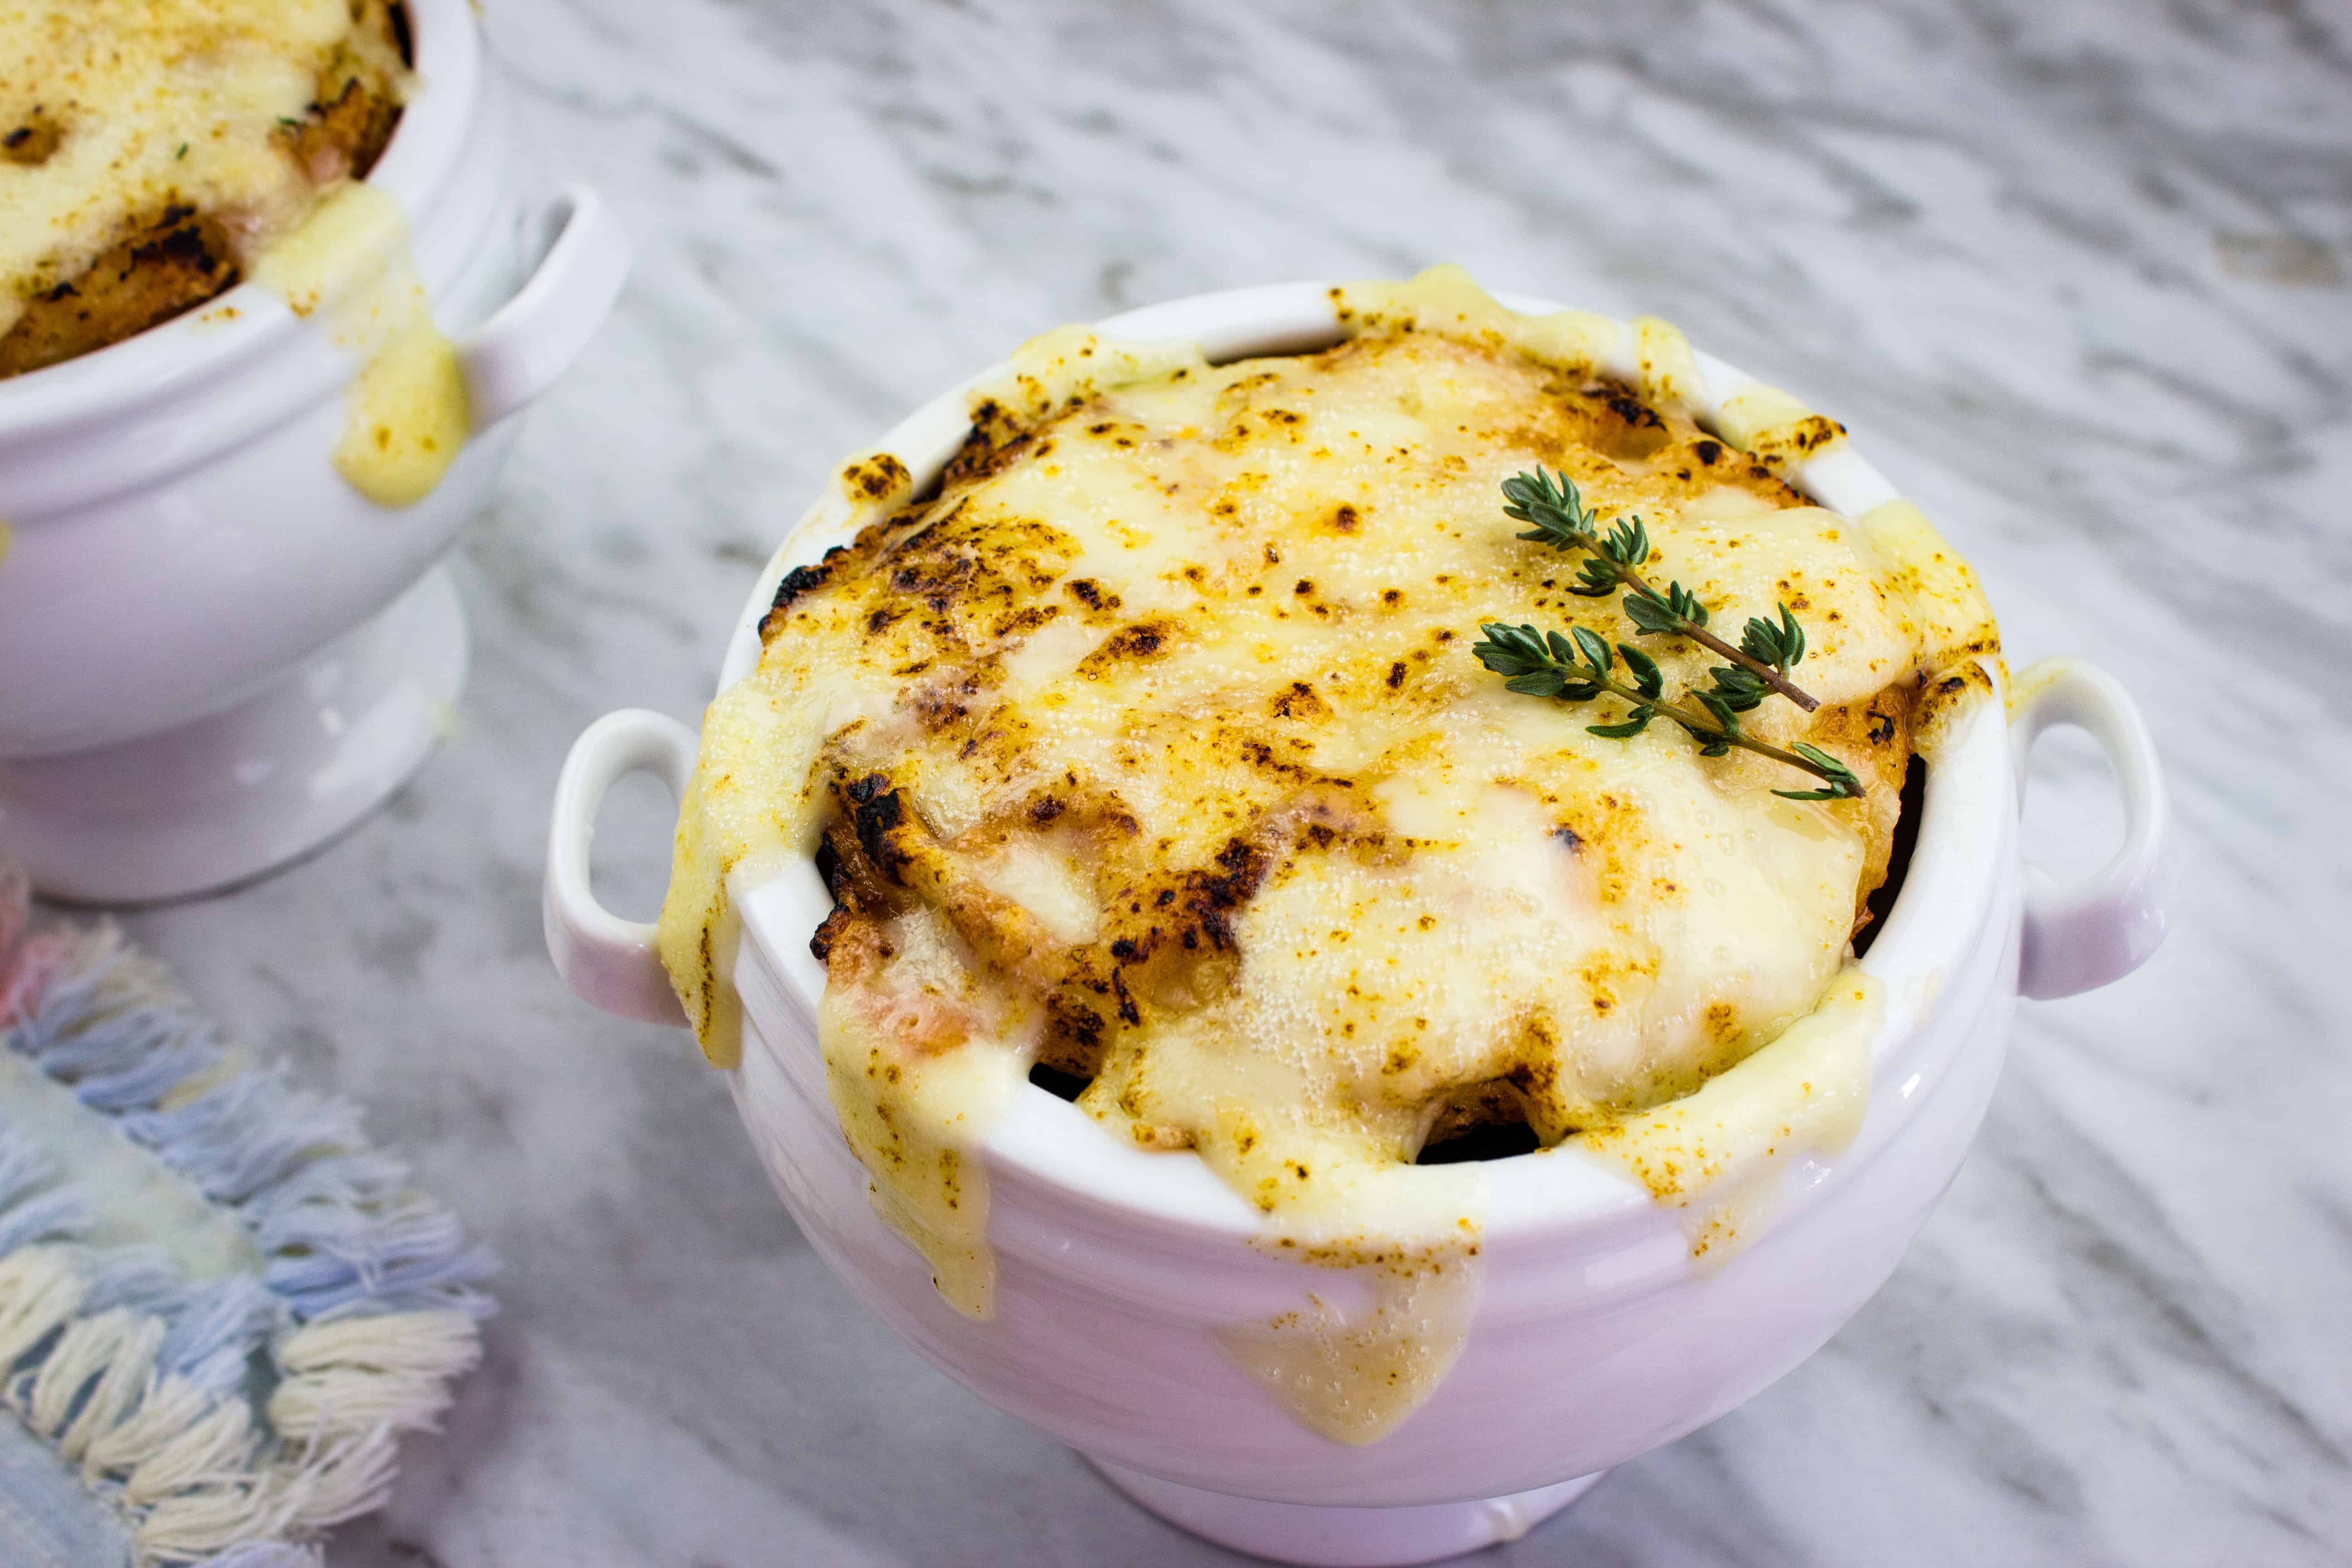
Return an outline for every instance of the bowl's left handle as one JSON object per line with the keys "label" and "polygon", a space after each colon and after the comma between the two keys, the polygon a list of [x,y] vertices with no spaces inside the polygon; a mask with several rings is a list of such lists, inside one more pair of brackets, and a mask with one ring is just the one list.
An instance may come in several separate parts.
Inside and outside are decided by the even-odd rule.
{"label": "bowl's left handle", "polygon": [[625,710],[605,715],[581,734],[565,760],[555,792],[541,906],[546,941],[556,968],[577,995],[606,1011],[627,1017],[682,1026],[688,1022],[656,950],[656,925],[622,919],[602,907],[593,890],[589,861],[597,816],[607,792],[621,777],[643,770],[664,780],[675,798],[681,798],[696,765],[697,734],[667,715],[645,710]]}
{"label": "bowl's left handle", "polygon": [[2139,967],[2160,943],[2168,927],[2160,879],[2168,812],[2160,767],[2150,735],[2134,701],[2114,676],[2074,659],[2051,659],[2021,672],[2011,718],[2020,801],[2024,795],[2027,766],[2035,740],[2051,726],[2074,725],[2087,731],[2103,750],[2123,795],[2124,841],[2105,867],[2086,877],[2063,882],[2030,862],[2026,867],[2019,990],[2026,996],[2045,999],[2075,994],[2107,984]]}
{"label": "bowl's left handle", "polygon": [[627,277],[632,247],[618,222],[596,191],[577,184],[558,195],[542,219],[553,239],[519,292],[456,348],[469,402],[470,426],[482,431],[521,410],[547,391],[584,349],[607,315]]}

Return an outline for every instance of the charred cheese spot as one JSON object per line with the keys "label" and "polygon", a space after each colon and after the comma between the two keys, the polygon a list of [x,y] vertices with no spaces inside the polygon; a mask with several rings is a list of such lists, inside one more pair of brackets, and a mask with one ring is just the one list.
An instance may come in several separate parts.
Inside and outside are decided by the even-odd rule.
{"label": "charred cheese spot", "polygon": [[903,463],[891,453],[878,452],[851,462],[841,471],[840,481],[844,489],[853,496],[870,501],[882,501],[901,496],[909,486],[910,477]]}

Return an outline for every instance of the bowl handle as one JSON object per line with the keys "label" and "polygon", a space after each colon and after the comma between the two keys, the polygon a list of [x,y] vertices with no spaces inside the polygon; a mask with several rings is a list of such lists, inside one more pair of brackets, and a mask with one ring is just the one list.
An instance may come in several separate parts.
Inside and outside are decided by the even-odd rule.
{"label": "bowl handle", "polygon": [[574,185],[559,194],[541,220],[553,240],[520,291],[456,348],[469,401],[471,427],[479,432],[520,411],[545,392],[582,352],[608,314],[632,264],[630,242],[601,196],[586,185]]}
{"label": "bowl handle", "polygon": [[2103,670],[2076,659],[2045,659],[2021,673],[2011,715],[2019,799],[2023,804],[2031,751],[2041,733],[2055,725],[2073,725],[2086,731],[2102,748],[2122,793],[2125,826],[2124,842],[2103,868],[2086,877],[2062,882],[2031,862],[2025,865],[2020,991],[2026,996],[2049,1000],[2100,987],[2138,968],[2160,944],[2168,927],[2160,879],[2168,811],[2158,759],[2140,711],[2121,684]]}
{"label": "bowl handle", "polygon": [[564,762],[554,796],[542,901],[545,939],[557,970],[577,995],[604,1010],[626,1017],[682,1026],[688,1022],[655,948],[656,925],[625,920],[604,909],[593,891],[589,855],[600,808],[612,784],[631,773],[645,771],[662,778],[676,797],[681,797],[697,762],[698,736],[665,713],[627,709],[605,715],[581,734]]}

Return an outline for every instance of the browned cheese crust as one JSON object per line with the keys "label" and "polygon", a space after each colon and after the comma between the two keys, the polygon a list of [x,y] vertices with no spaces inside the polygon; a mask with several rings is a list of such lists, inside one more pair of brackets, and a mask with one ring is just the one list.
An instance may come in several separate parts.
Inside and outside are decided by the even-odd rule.
{"label": "browned cheese crust", "polygon": [[[1363,679],[1294,687],[1261,712],[1219,716],[1212,744],[1226,756],[1224,831],[1187,854],[1146,836],[1126,801],[1071,769],[941,843],[908,802],[914,781],[855,758],[855,731],[825,747],[818,766],[836,817],[819,858],[837,906],[812,942],[835,987],[855,991],[892,952],[886,921],[920,903],[937,908],[980,961],[1042,1005],[1047,1021],[1038,1059],[1053,1069],[1090,1079],[1121,1035],[1154,1009],[1185,1010],[1234,984],[1234,921],[1260,889],[1311,855],[1394,861],[1413,847],[1385,827],[1355,778],[1317,765],[1314,738],[1370,711],[1444,700],[1425,679],[1437,658],[1457,656],[1474,629],[1466,624],[1369,654]],[[1120,438],[1102,408],[1090,403],[1032,428],[985,406],[937,492],[865,529],[850,545],[787,575],[761,629],[770,643],[793,627],[857,622],[869,659],[904,679],[903,707],[971,768],[992,779],[1034,775],[1038,762],[1031,718],[995,699],[1006,636],[1069,617],[1109,632],[1082,669],[1113,686],[1182,641],[1181,618],[1129,616],[1118,598],[1087,579],[1066,580],[1067,544],[1045,521],[1024,531],[968,515],[963,498],[1015,462],[1048,462],[1061,440]],[[1774,509],[1805,504],[1772,462],[1757,460],[1612,381],[1553,377],[1507,440],[1526,459],[1566,471],[1612,510],[1670,510],[1724,486],[1748,491]],[[1865,700],[1822,708],[1804,737],[1848,761],[1870,785],[1867,799],[1836,805],[1866,837],[1866,865],[1853,911],[1856,931],[1871,918],[1865,900],[1885,877],[1911,739],[1915,683],[1908,670]],[[1091,872],[1102,919],[1091,939],[1067,942],[963,868],[1037,835]],[[1551,798],[1558,835],[1589,857],[1604,889],[1613,872],[1610,795]],[[1461,1088],[1436,1118],[1433,1140],[1484,1120],[1519,1118],[1519,1089],[1499,1080]],[[1339,614],[1269,545],[1251,581],[1223,591],[1286,600],[1290,614]],[[1447,359],[1476,352],[1430,337],[1404,349],[1378,337],[1345,342],[1306,362],[1314,371],[1343,375],[1359,356],[1412,352],[1442,374]],[[1228,390],[1223,410],[1239,430],[1287,416],[1245,381]],[[1406,587],[1362,608],[1368,646],[1383,642],[1383,614],[1404,625]],[[1571,581],[1573,563],[1530,554],[1523,573]],[[1350,506],[1337,506],[1327,526],[1341,536],[1368,526]],[[1141,1142],[1181,1148],[1185,1134],[1138,1126]],[[1560,592],[1553,604],[1582,618],[1593,604]],[[1781,584],[1801,617],[1812,608],[1801,584]],[[1708,1071],[1728,1064],[1749,1042],[1727,1039]]]}
{"label": "browned cheese crust", "polygon": [[[0,379],[38,370],[123,341],[212,300],[236,284],[243,277],[232,235],[217,216],[173,199],[158,208],[123,215],[119,240],[87,267],[30,296],[16,321],[0,337]],[[281,124],[274,138],[289,161],[321,191],[342,178],[365,178],[390,141],[403,110],[396,84],[388,80],[369,51],[346,44],[336,47],[319,71],[316,96],[300,120]],[[352,0],[354,30],[409,59],[411,49],[405,11],[397,0]],[[0,155],[16,163],[39,165],[57,149],[60,131],[38,108],[0,135]]]}

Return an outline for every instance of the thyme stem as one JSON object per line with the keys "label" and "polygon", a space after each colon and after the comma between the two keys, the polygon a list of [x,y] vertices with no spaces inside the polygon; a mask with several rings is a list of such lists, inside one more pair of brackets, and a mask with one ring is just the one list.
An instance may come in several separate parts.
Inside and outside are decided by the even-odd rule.
{"label": "thyme stem", "polygon": [[[1819,700],[1787,679],[1780,671],[1733,646],[1703,626],[1685,620],[1676,626],[1677,632],[1756,675],[1764,684],[1791,700],[1808,713],[1819,710]],[[1660,603],[1666,602],[1631,567],[1621,567],[1621,580],[1635,591]]]}
{"label": "thyme stem", "polygon": [[[1700,742],[1703,755],[1720,755],[1735,746],[1801,770],[1822,781],[1823,788],[1809,792],[1773,791],[1788,799],[1818,800],[1861,798],[1866,786],[1843,761],[1801,741],[1786,750],[1746,734],[1731,699],[1719,689],[1696,689],[1676,701],[1664,697],[1662,670],[1649,655],[1628,644],[1611,645],[1588,628],[1571,626],[1569,635],[1538,632],[1535,626],[1486,623],[1473,653],[1488,670],[1505,676],[1508,689],[1523,694],[1582,703],[1606,692],[1633,705],[1629,719],[1617,724],[1587,726],[1591,734],[1622,740],[1641,733],[1656,716],[1665,717]],[[1612,674],[1619,655],[1632,677],[1630,684]]]}
{"label": "thyme stem", "polygon": [[1647,537],[1637,518],[1603,538],[1572,480],[1561,474],[1556,481],[1539,464],[1532,475],[1523,473],[1505,483],[1506,514],[1534,525],[1518,538],[1590,552],[1583,572],[1586,587],[1571,590],[1593,597],[1604,576],[1611,586],[1622,585],[1639,597],[1640,610],[1630,601],[1627,609],[1640,629],[1685,637],[1740,668],[1808,712],[1817,710],[1820,701],[1787,679],[1784,669],[1724,640],[1705,626],[1705,607],[1674,583],[1664,594],[1655,589],[1637,570],[1649,554]]}
{"label": "thyme stem", "polygon": [[1830,783],[1835,783],[1839,770],[1828,769],[1801,756],[1750,736],[1741,727],[1727,731],[1705,712],[1696,712],[1680,702],[1648,698],[1608,674],[1582,670],[1579,677],[1638,707],[1651,707],[1658,715],[1670,719],[1695,736],[1727,743],[1805,771]]}

